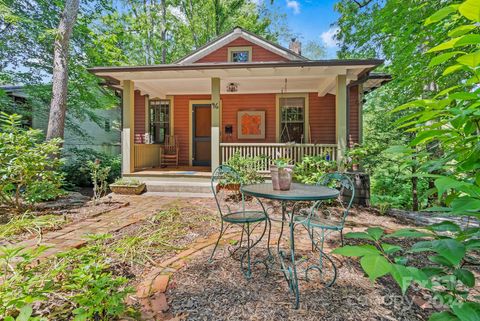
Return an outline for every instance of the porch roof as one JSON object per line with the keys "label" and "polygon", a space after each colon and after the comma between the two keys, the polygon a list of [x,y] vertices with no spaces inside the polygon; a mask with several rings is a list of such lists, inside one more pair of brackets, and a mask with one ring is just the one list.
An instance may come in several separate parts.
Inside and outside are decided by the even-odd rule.
{"label": "porch roof", "polygon": [[[246,93],[279,93],[283,91],[294,92],[318,92],[320,97],[328,93],[334,94],[336,90],[335,80],[338,75],[347,75],[347,84],[364,79],[371,70],[382,64],[384,60],[374,59],[349,59],[343,60],[334,59],[330,60],[275,62],[234,63],[214,63],[172,64],[141,66],[98,67],[90,68],[90,72],[106,80],[107,84],[121,89],[122,80],[134,80],[135,88],[153,97],[161,97],[167,95],[190,94],[211,94],[210,79],[215,77],[221,79],[221,94],[227,94],[226,86],[230,83],[237,83],[238,89],[237,94]],[[285,80],[287,80],[287,88],[285,91]]]}

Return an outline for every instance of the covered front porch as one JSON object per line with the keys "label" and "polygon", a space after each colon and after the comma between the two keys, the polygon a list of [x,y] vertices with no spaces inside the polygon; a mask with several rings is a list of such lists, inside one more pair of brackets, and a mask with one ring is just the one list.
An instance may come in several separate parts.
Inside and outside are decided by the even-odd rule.
{"label": "covered front porch", "polygon": [[[107,67],[94,71],[98,76],[111,79],[111,85],[121,88],[123,93],[122,120],[122,172],[124,176],[157,175],[195,173],[208,173],[219,165],[227,162],[236,153],[245,156],[265,156],[266,160],[256,170],[266,173],[276,158],[289,158],[293,162],[300,162],[304,156],[321,155],[327,159],[340,162],[348,146],[361,142],[362,130],[361,102],[366,73],[379,62],[359,61],[300,62],[279,64],[265,63],[229,65],[216,64],[170,65],[139,67]],[[173,137],[178,141],[178,166],[161,167],[163,139],[168,136]],[[249,117],[258,117],[250,123],[243,123],[243,114]],[[243,127],[250,126],[252,122],[257,126],[252,130]]]}

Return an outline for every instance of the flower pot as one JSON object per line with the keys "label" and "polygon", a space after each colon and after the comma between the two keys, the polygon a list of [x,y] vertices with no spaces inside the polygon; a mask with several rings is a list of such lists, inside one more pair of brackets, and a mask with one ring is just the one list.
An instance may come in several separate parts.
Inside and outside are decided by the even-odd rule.
{"label": "flower pot", "polygon": [[141,194],[144,190],[145,189],[145,185],[146,184],[143,183],[135,185],[130,185],[110,184],[109,186],[112,191],[113,192],[117,194],[132,195],[137,195]]}
{"label": "flower pot", "polygon": [[352,170],[354,171],[358,171],[359,169],[359,164],[353,163],[352,166]]}
{"label": "flower pot", "polygon": [[285,167],[287,168],[282,168],[278,169],[278,179],[279,189],[285,191],[290,190],[292,179],[292,177],[293,171],[291,167]]}
{"label": "flower pot", "polygon": [[273,189],[276,190],[280,190],[279,181],[279,176],[278,167],[274,165],[273,164],[270,168],[271,177]]}
{"label": "flower pot", "polygon": [[217,184],[216,189],[217,193],[221,190],[236,191],[240,191],[240,184],[238,183],[228,183],[223,185]]}

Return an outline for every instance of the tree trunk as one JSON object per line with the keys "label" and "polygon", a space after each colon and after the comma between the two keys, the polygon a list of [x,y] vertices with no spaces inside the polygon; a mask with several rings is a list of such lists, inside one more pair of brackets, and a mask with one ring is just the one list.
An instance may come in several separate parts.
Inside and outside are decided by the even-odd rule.
{"label": "tree trunk", "polygon": [[167,43],[166,39],[167,33],[167,21],[166,0],[162,0],[161,2],[162,20],[162,29],[161,33],[162,45],[162,64],[166,64],[167,57]]}
{"label": "tree trunk", "polygon": [[64,133],[67,98],[68,72],[68,60],[69,42],[79,9],[79,0],[66,0],[64,9],[61,15],[57,33],[54,44],[53,78],[52,81],[52,95],[49,119],[47,133],[47,140],[54,138],[64,138]]}

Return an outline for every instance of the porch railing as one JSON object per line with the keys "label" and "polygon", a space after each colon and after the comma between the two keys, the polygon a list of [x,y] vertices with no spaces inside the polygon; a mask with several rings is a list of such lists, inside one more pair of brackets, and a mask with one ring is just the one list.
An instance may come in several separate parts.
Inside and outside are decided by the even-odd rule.
{"label": "porch railing", "polygon": [[325,157],[328,155],[330,160],[335,161],[337,152],[337,144],[297,144],[275,143],[220,143],[221,153],[221,160],[223,165],[236,153],[240,153],[241,156],[248,156],[252,157],[259,156],[266,156],[266,160],[258,165],[257,171],[263,172],[267,172],[271,164],[278,158],[289,158],[295,163],[300,162],[304,156],[314,156],[321,155]]}
{"label": "porch railing", "polygon": [[156,167],[160,166],[160,154],[161,150],[159,144],[134,144],[134,164],[135,169],[140,169]]}

